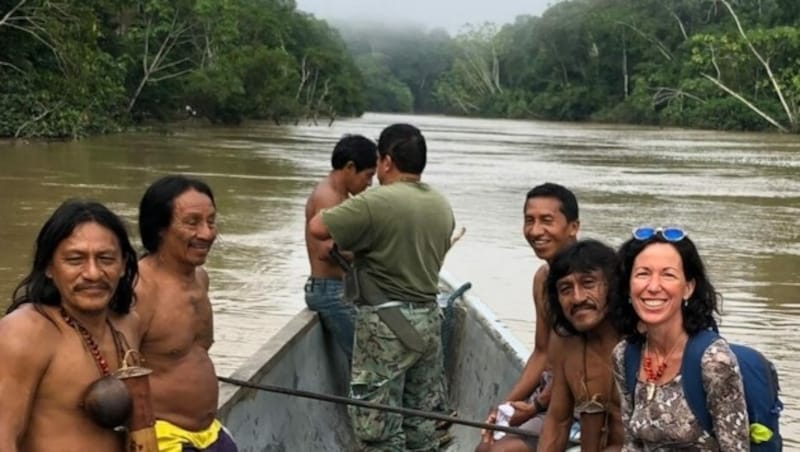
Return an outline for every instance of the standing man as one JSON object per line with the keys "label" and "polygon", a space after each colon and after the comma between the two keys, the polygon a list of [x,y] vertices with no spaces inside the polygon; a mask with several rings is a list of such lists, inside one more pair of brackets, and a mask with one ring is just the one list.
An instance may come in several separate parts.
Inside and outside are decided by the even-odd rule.
{"label": "standing man", "polygon": [[353,195],[361,193],[370,186],[376,170],[377,154],[375,143],[360,135],[346,135],[336,145],[331,156],[332,171],[318,183],[307,200],[305,211],[306,218],[305,239],[311,270],[311,274],[305,285],[305,302],[310,309],[318,312],[322,323],[340,349],[345,353],[348,363],[352,363],[352,353],[354,334],[355,306],[342,300],[343,290],[343,269],[329,256],[333,243],[332,239],[318,240],[309,233],[308,223],[320,210],[338,205]]}
{"label": "standing man", "polygon": [[[443,195],[421,181],[427,154],[425,139],[417,128],[406,124],[396,124],[383,129],[378,144],[379,159],[377,173],[381,186],[358,195],[333,208],[317,213],[309,223],[309,232],[320,241],[332,238],[337,245],[354,253],[354,263],[361,295],[356,321],[356,330],[351,381],[351,397],[366,401],[431,411],[441,399],[441,379],[443,374],[440,311],[436,301],[438,278],[454,227],[454,218],[450,205]],[[357,436],[367,451],[438,451],[434,421],[368,409],[351,407],[349,411]]]}
{"label": "standing man", "polygon": [[[0,447],[3,452],[88,451],[124,452],[123,436],[113,430],[109,416],[93,417],[84,406],[97,405],[108,406],[120,401],[111,394],[87,390],[96,382],[119,368],[126,352],[139,347],[138,318],[130,309],[133,299],[133,284],[137,277],[136,255],[122,221],[101,203],[70,200],[62,204],[43,225],[36,240],[32,269],[14,291],[13,302],[6,316],[0,320],[0,360],[5,364],[0,374]],[[123,423],[127,413],[121,412],[116,416]]]}
{"label": "standing man", "polygon": [[580,416],[581,430],[581,450],[589,452],[621,451],[623,440],[623,427],[621,418],[619,393],[616,388],[611,366],[613,351],[621,336],[612,323],[610,314],[612,301],[618,300],[618,257],[615,251],[602,243],[594,240],[582,240],[559,253],[551,263],[547,286],[549,320],[556,334],[551,337],[549,349],[553,371],[553,389],[538,447],[538,451],[557,452],[565,451],[575,412]]}
{"label": "standing man", "polygon": [[209,279],[203,266],[217,235],[215,201],[210,187],[204,182],[179,175],[169,175],[158,180],[149,187],[141,200],[139,212],[139,230],[146,254],[139,262],[140,279],[136,286],[137,310],[142,320],[142,351],[148,367],[153,370],[150,381],[159,447],[160,452],[204,451],[225,452],[237,450],[235,444],[216,418],[218,399],[218,386],[214,366],[207,352],[213,342],[213,315],[208,293]]}
{"label": "standing man", "polygon": [[[546,262],[537,269],[533,278],[533,297],[536,315],[535,343],[533,351],[526,364],[521,376],[504,400],[512,403],[515,412],[509,423],[538,434],[541,430],[550,395],[550,383],[552,375],[548,369],[548,345],[552,327],[547,321],[546,296],[546,282],[549,270],[549,264],[558,252],[576,241],[580,226],[578,205],[575,195],[568,189],[555,183],[544,183],[533,188],[527,193],[524,209],[523,233],[537,257]],[[479,446],[481,451],[497,450],[520,452],[535,451],[537,446],[536,437],[523,437],[515,435],[508,435],[495,443],[488,437],[490,444],[484,443]],[[486,421],[490,423],[495,423],[497,410],[495,407]]]}

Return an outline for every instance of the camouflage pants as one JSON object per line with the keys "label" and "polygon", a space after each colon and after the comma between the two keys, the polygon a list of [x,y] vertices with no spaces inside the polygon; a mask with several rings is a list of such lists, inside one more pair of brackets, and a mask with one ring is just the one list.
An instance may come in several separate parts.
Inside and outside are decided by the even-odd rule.
{"label": "camouflage pants", "polygon": [[[428,411],[433,410],[441,400],[443,371],[440,309],[434,302],[420,307],[404,306],[400,308],[424,339],[427,347],[423,353],[415,352],[406,348],[370,307],[360,307],[357,316],[351,383],[351,397],[365,401]],[[364,451],[374,452],[433,451],[438,450],[435,428],[435,421],[417,417],[405,417],[400,414],[352,406],[348,408],[356,435],[364,447]]]}

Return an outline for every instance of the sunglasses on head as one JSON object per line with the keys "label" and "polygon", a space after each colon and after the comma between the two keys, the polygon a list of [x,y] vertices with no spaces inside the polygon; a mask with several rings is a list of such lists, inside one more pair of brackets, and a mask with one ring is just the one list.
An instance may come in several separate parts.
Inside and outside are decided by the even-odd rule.
{"label": "sunglasses on head", "polygon": [[687,233],[679,227],[661,227],[641,226],[633,230],[633,236],[636,240],[643,241],[649,240],[660,234],[663,239],[669,242],[678,242],[687,237]]}

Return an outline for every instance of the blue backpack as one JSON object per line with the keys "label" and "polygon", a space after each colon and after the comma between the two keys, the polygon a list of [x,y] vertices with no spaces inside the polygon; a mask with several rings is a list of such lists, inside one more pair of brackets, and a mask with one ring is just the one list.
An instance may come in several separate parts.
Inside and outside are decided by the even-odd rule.
{"label": "blue backpack", "polygon": [[[767,452],[782,452],[782,440],[779,430],[779,415],[784,406],[778,397],[779,389],[778,376],[774,365],[757,350],[743,345],[730,344],[731,349],[736,356],[742,377],[750,426],[750,451]],[[706,392],[702,382],[701,358],[708,346],[720,337],[716,331],[706,330],[698,333],[689,339],[683,355],[681,372],[683,389],[689,406],[705,430],[714,436],[711,417],[706,404]],[[626,389],[629,394],[634,392],[641,361],[641,343],[628,343],[624,355]]]}

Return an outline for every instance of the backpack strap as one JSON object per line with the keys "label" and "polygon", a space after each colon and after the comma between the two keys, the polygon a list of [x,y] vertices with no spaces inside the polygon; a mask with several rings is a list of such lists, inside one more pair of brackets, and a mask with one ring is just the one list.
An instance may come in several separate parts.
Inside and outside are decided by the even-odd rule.
{"label": "backpack strap", "polygon": [[713,436],[713,425],[707,405],[707,394],[703,382],[702,357],[708,347],[720,337],[717,332],[709,330],[703,330],[690,337],[684,351],[681,373],[682,385],[689,407],[700,423],[704,430],[708,432]]}
{"label": "backpack strap", "polygon": [[[634,343],[626,341],[626,344],[624,352],[624,364],[626,393],[630,394],[634,393],[637,381],[637,376],[641,362],[641,356],[642,342],[636,342]],[[635,397],[632,398],[635,402]]]}

